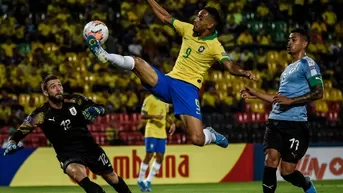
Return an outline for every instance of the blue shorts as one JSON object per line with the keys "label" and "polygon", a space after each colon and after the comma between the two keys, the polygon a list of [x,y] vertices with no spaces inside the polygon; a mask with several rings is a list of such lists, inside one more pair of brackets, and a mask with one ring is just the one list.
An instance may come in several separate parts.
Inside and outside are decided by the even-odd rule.
{"label": "blue shorts", "polygon": [[166,139],[162,139],[150,137],[146,137],[145,140],[146,152],[152,153],[156,152],[157,153],[165,153],[166,145],[167,142]]}
{"label": "blue shorts", "polygon": [[158,81],[156,85],[152,88],[147,88],[153,95],[157,97],[161,100],[167,103],[172,104],[174,109],[174,113],[177,117],[180,115],[184,114],[192,116],[202,120],[200,105],[199,98],[199,89],[195,86],[189,83],[168,76],[160,72],[160,71],[153,67],[156,72],[158,76]]}

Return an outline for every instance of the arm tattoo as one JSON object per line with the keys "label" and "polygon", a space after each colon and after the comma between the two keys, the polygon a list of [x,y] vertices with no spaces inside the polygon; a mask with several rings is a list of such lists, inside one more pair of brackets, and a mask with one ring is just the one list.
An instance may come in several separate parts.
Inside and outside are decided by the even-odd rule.
{"label": "arm tattoo", "polygon": [[324,85],[321,84],[317,85],[311,89],[311,92],[301,96],[292,98],[293,99],[293,103],[291,104],[302,104],[306,103],[323,98],[323,86]]}

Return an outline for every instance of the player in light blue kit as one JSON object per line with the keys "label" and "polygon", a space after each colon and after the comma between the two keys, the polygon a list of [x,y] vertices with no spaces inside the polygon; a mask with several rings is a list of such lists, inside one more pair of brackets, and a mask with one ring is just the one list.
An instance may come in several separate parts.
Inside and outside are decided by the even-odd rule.
{"label": "player in light blue kit", "polygon": [[305,154],[309,145],[309,130],[307,122],[307,117],[306,104],[315,100],[323,98],[323,84],[322,79],[318,65],[310,57],[306,56],[305,48],[309,45],[310,38],[307,32],[302,29],[295,29],[290,34],[287,48],[288,52],[293,58],[293,62],[285,69],[280,78],[280,85],[278,94],[272,95],[259,92],[247,87],[241,92],[243,98],[257,98],[268,102],[273,103],[273,109],[269,116],[269,120],[267,124],[264,139],[264,147],[266,156],[263,180],[263,193],[274,193],[277,185],[276,172],[278,166],[281,160],[281,176],[287,181],[291,183],[295,186],[301,187],[307,193],[316,193],[316,190],[312,182],[299,171],[295,170],[298,162]]}

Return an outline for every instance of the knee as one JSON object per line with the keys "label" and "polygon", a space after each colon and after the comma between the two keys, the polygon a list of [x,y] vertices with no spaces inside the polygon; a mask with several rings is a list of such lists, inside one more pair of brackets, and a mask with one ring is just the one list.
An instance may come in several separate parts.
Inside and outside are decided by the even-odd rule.
{"label": "knee", "polygon": [[78,168],[71,167],[73,168],[69,168],[67,171],[67,174],[73,179],[77,182],[79,183],[80,181],[86,177],[87,177],[85,173],[81,172]]}
{"label": "knee", "polygon": [[193,145],[200,146],[204,146],[205,140],[205,139],[202,133],[200,134],[202,135],[196,134],[194,134],[190,136],[190,138],[192,142]]}
{"label": "knee", "polygon": [[137,66],[141,66],[144,62],[144,60],[138,57],[133,57],[135,62],[135,68]]}
{"label": "knee", "polygon": [[105,180],[107,183],[112,184],[117,184],[119,180],[118,177],[118,176],[113,170],[113,172],[109,174],[105,174],[101,176],[105,179]]}
{"label": "knee", "polygon": [[279,157],[271,155],[270,153],[269,156],[268,154],[265,161],[265,165],[269,167],[276,168],[277,168],[279,164],[279,159],[280,161]]}

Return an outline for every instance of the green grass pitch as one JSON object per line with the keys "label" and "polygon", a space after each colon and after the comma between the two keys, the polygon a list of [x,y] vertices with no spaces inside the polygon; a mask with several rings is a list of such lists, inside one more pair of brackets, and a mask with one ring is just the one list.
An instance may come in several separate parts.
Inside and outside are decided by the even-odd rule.
{"label": "green grass pitch", "polygon": [[[210,184],[184,184],[162,185],[152,185],[152,192],[157,193],[262,193],[262,187],[260,182],[248,182],[246,183],[232,183]],[[0,193],[67,193],[85,193],[80,187],[74,186],[70,186],[68,187],[15,187],[11,188],[7,187],[0,187]],[[339,181],[318,181],[314,182],[318,193],[343,193],[343,180]],[[295,187],[290,184],[283,182],[278,183],[277,193],[303,193],[302,189]],[[112,188],[108,186],[103,186],[107,193],[115,192]],[[130,186],[133,193],[138,193],[140,192],[137,186]]]}

